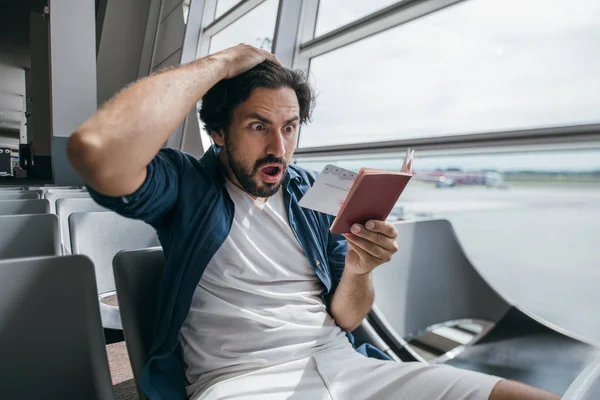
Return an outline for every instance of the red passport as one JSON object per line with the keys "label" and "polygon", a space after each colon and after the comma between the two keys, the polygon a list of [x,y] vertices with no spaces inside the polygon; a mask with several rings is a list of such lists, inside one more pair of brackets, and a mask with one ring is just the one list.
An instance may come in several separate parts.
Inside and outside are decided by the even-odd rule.
{"label": "red passport", "polygon": [[362,168],[356,178],[353,185],[345,201],[331,227],[330,231],[335,234],[339,234],[350,233],[351,224],[358,223],[363,224],[370,220],[385,220],[392,210],[398,199],[412,177],[412,174],[401,172],[392,172]]}
{"label": "red passport", "polygon": [[357,175],[349,192],[330,229],[331,233],[338,234],[350,233],[351,226],[355,223],[363,224],[370,220],[386,220],[408,183],[412,177],[412,162],[414,155],[414,150],[409,149],[405,157],[401,172],[395,172],[366,168],[362,168]]}

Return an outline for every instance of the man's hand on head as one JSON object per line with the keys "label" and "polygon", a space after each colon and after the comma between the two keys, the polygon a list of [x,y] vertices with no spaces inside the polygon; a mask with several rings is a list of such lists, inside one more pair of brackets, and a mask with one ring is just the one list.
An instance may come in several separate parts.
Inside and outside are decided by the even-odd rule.
{"label": "man's hand on head", "polygon": [[344,235],[348,242],[348,251],[346,257],[345,269],[350,272],[360,275],[367,274],[380,265],[390,261],[394,253],[398,250],[398,246],[395,240],[397,236],[397,230],[392,224],[386,221],[368,221],[364,225],[358,224],[353,225],[350,233]]}
{"label": "man's hand on head", "polygon": [[269,61],[280,66],[283,66],[276,56],[269,52],[246,44],[239,44],[239,45],[229,48],[208,57],[220,61],[224,70],[224,79],[229,79],[241,74],[249,70],[265,61]]}

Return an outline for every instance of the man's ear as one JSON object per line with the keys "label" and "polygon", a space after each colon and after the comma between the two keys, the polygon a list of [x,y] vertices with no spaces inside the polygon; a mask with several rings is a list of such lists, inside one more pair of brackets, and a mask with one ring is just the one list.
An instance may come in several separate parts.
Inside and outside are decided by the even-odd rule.
{"label": "man's ear", "polygon": [[220,147],[224,147],[225,143],[225,137],[224,130],[223,129],[216,131],[211,132],[211,136],[216,145]]}

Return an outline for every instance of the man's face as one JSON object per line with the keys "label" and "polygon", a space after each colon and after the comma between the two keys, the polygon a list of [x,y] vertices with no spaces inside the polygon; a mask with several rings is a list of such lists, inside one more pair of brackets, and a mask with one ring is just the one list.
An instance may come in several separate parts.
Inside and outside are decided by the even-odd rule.
{"label": "man's face", "polygon": [[213,135],[216,144],[224,148],[220,155],[222,164],[226,167],[228,178],[255,198],[266,198],[276,193],[281,185],[296,146],[299,123],[299,104],[294,90],[288,87],[278,89],[258,88],[254,89],[248,99],[236,107],[233,111],[230,125],[226,133],[220,132]]}

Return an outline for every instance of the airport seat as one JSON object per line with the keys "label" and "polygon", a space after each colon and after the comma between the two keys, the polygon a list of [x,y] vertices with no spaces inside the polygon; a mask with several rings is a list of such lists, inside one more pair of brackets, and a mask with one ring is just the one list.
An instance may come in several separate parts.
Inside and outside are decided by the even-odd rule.
{"label": "airport seat", "polygon": [[564,335],[538,322],[515,307],[510,310],[494,327],[486,336],[451,359],[446,363],[454,366],[495,375],[523,382],[562,395],[587,365],[600,357],[600,349]]}
{"label": "airport seat", "polygon": [[59,199],[82,198],[90,198],[89,192],[79,191],[59,191],[57,192],[50,192],[44,193],[43,197],[50,202],[50,206],[51,212],[56,212],[56,201]]}
{"label": "airport seat", "polygon": [[0,186],[0,192],[11,191],[22,191],[26,189],[24,187],[20,187]]}
{"label": "airport seat", "polygon": [[73,193],[86,192],[86,191],[80,188],[76,187],[74,188],[48,188],[44,190],[44,193],[65,193],[65,192],[69,193]]}
{"label": "airport seat", "polygon": [[0,236],[0,259],[55,255],[61,255],[60,238],[59,234],[58,219],[56,215],[52,214],[36,214],[32,215],[22,215],[0,216],[0,225],[2,232]]}
{"label": "airport seat", "polygon": [[41,191],[2,191],[0,194],[0,200],[12,200],[39,199],[43,196]]}
{"label": "airport seat", "polygon": [[[354,346],[358,347],[366,343],[373,345],[388,355],[392,360],[400,362],[406,360],[414,361],[415,359],[412,353],[410,347],[402,346],[406,350],[398,354],[392,350],[390,345],[386,342],[382,338],[368,320],[366,317],[359,327],[355,330],[352,333],[354,340]],[[409,352],[408,355],[405,353]]]}
{"label": "airport seat", "polygon": [[510,305],[487,284],[467,259],[459,243],[449,222],[444,220],[430,220],[413,222],[399,222],[395,224],[398,231],[397,242],[400,250],[393,256],[392,261],[377,268],[372,276],[376,294],[375,310],[370,317],[375,321],[375,325],[388,324],[399,338],[406,338],[432,325],[460,319],[476,319],[493,322],[497,321],[509,311]]}
{"label": "airport seat", "polygon": [[48,200],[34,199],[30,200],[27,199],[23,200],[0,200],[0,215],[11,215],[34,214],[42,214],[50,212],[50,208]]}
{"label": "airport seat", "polygon": [[399,251],[394,256],[391,262],[375,269],[373,280],[376,294],[376,304],[369,316],[369,321],[396,354],[404,350],[401,340],[417,340],[425,334],[431,335],[430,327],[443,325],[451,321],[478,320],[488,321],[493,326],[483,333],[475,343],[458,346],[450,353],[437,358],[433,362],[443,362],[459,367],[492,374],[520,381],[558,393],[562,394],[576,377],[594,357],[600,357],[597,348],[565,336],[539,323],[520,311],[517,305],[510,305],[485,281],[466,257],[450,223],[444,220],[426,220],[397,223]]}
{"label": "airport seat", "polygon": [[74,213],[91,212],[110,211],[95,202],[92,198],[88,197],[86,198],[73,198],[63,199],[61,198],[56,200],[56,213],[59,219],[60,232],[63,249],[63,254],[71,254],[71,245],[69,225],[69,216]]}
{"label": "airport seat", "polygon": [[[114,258],[113,263],[115,282],[126,344],[135,381],[141,399],[145,399],[139,385],[139,379],[149,350],[152,344],[155,325],[155,311],[157,307],[158,292],[164,266],[164,255],[161,247],[123,251],[118,253]],[[393,359],[400,361],[394,353],[389,352],[389,347],[377,334],[368,322],[364,321],[361,327],[354,332],[356,345],[368,342],[387,352]]]}
{"label": "airport seat", "polygon": [[574,381],[562,398],[562,400],[595,400],[600,399],[600,360],[591,363]]}
{"label": "airport seat", "polygon": [[139,385],[139,381],[145,361],[153,340],[159,286],[164,266],[164,257],[162,248],[152,248],[119,252],[114,258],[113,264],[116,287],[126,345],[136,385],[141,400],[146,399]]}
{"label": "airport seat", "polygon": [[73,213],[69,218],[69,225],[71,240],[71,246],[73,254],[83,254],[88,256],[93,262],[95,266],[102,321],[104,328],[122,330],[119,308],[115,304],[115,285],[112,264],[114,256],[121,250],[131,250],[152,247],[160,245],[156,232],[152,227],[141,221],[125,218],[113,212],[89,212],[87,213]]}
{"label": "airport seat", "polygon": [[63,191],[68,190],[81,190],[81,186],[50,186],[46,185],[42,187],[42,190],[44,190],[44,192]]}
{"label": "airport seat", "polygon": [[86,256],[48,256],[7,260],[0,260],[0,291],[2,298],[0,305],[0,391],[0,397],[7,399],[114,399],[104,340],[97,303],[95,279],[93,265]]}

